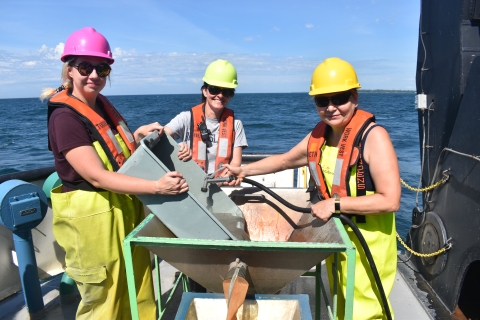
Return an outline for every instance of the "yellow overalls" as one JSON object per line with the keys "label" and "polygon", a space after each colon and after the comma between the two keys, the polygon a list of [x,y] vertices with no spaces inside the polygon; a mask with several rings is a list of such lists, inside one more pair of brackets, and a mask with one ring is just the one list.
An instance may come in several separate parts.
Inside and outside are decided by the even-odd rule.
{"label": "yellow overalls", "polygon": [[[356,223],[369,247],[379,273],[386,296],[390,295],[395,280],[397,261],[397,256],[395,218],[394,212],[375,215],[366,215],[366,223]],[[380,296],[368,261],[364,255],[360,243],[350,227],[345,224],[345,228],[356,249],[356,259],[353,312],[353,319],[385,319]],[[340,253],[338,274],[339,278],[339,285],[337,305],[337,319],[344,319],[347,268],[346,257],[345,253]],[[329,190],[331,189],[338,148],[324,145],[320,164]],[[333,268],[334,258],[332,254],[326,260],[331,292],[333,292]],[[349,183],[352,196],[356,196],[356,166],[351,173]],[[373,191],[367,191],[367,196],[373,194]],[[393,318],[393,311],[390,305],[390,309]]]}
{"label": "yellow overalls", "polygon": [[[79,190],[62,193],[62,185],[52,190],[51,195],[53,215],[53,231],[58,244],[66,251],[66,272],[76,283],[82,298],[77,309],[76,319],[109,319],[131,319],[131,315],[123,250],[123,239],[145,218],[143,204],[134,196],[119,194],[108,191],[99,192]],[[133,248],[132,256],[137,294],[137,301],[140,319],[156,319],[156,307],[154,295],[149,251],[143,247],[139,246]],[[93,145],[107,170],[113,170],[111,165],[104,151],[96,140]],[[130,155],[121,137],[117,133],[115,137],[123,149],[125,154]]]}

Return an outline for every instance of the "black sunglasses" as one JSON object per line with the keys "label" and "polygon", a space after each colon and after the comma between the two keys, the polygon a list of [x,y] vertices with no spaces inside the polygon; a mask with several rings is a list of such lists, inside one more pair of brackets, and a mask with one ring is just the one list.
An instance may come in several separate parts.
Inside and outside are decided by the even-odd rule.
{"label": "black sunglasses", "polygon": [[320,108],[324,108],[329,106],[330,102],[335,106],[343,105],[344,104],[348,102],[351,95],[351,92],[344,92],[346,93],[342,93],[332,96],[329,97],[325,96],[321,96],[315,97],[315,102],[316,106]]}
{"label": "black sunglasses", "polygon": [[235,91],[234,89],[226,88],[222,88],[214,86],[209,85],[208,88],[208,92],[213,95],[217,95],[221,93],[222,93],[223,96],[227,98],[230,98],[234,96]]}
{"label": "black sunglasses", "polygon": [[94,68],[97,74],[97,75],[101,77],[105,77],[109,75],[111,71],[111,67],[106,63],[102,63],[96,66],[93,66],[90,62],[85,61],[81,62],[77,65],[71,65],[71,66],[77,69],[81,76],[88,76],[93,72]]}

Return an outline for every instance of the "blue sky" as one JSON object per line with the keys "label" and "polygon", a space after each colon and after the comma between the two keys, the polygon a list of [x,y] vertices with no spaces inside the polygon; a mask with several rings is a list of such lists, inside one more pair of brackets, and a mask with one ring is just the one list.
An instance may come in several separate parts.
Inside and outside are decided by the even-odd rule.
{"label": "blue sky", "polygon": [[102,92],[107,95],[145,94],[198,93],[205,69],[210,62],[220,58],[229,60],[237,68],[239,85],[236,92],[308,92],[312,71],[325,58],[336,56],[349,61],[356,69],[363,89],[387,89],[414,90],[420,4],[419,0],[334,0],[298,1],[289,0],[195,1],[113,0],[53,1],[2,0],[0,15],[0,98],[37,97],[43,87],[57,87],[60,83],[61,55],[65,41],[72,32],[87,26],[93,27],[107,38],[113,51],[115,62],[112,66],[111,82]]}

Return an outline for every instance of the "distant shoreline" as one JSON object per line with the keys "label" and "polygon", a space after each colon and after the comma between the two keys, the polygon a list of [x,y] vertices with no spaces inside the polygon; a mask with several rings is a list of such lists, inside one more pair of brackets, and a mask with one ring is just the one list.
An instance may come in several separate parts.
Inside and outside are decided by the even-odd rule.
{"label": "distant shoreline", "polygon": [[414,93],[417,91],[413,90],[395,90],[377,89],[358,89],[359,92],[369,92],[376,93],[374,92],[383,93]]}
{"label": "distant shoreline", "polygon": [[[357,89],[360,93],[364,92],[371,93],[415,93],[415,90],[399,90],[377,89]],[[201,93],[173,93],[171,94],[138,94],[118,95],[114,95],[106,94],[107,97],[112,96],[140,96],[144,95],[147,96],[170,95],[198,95]],[[258,92],[241,92],[235,94],[293,94],[308,94],[308,92],[266,92],[262,93]],[[40,99],[37,97],[24,97],[20,98],[0,98],[0,100],[17,99],[34,99],[32,98]]]}

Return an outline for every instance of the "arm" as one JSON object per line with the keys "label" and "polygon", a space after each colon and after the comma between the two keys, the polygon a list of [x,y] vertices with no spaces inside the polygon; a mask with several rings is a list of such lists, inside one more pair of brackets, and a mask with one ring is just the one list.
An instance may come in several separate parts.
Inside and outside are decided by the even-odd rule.
{"label": "arm", "polygon": [[[192,157],[192,152],[189,145],[185,142],[180,142],[179,144],[180,150],[179,148],[178,158],[183,161],[187,161],[191,159]],[[174,133],[172,129],[167,126],[164,126],[164,131],[169,135],[173,137]]]}
{"label": "arm", "polygon": [[164,126],[164,131],[171,136],[173,136],[173,132],[168,126]]}
{"label": "arm", "polygon": [[[237,167],[240,167],[242,161],[242,157],[243,147],[235,147],[233,151],[232,159],[231,160],[229,164],[229,165]],[[225,182],[224,185],[235,186],[240,184],[240,181],[233,181],[229,182]],[[228,176],[229,174],[228,168],[224,169],[220,175],[221,176]]]}
{"label": "arm", "polygon": [[66,159],[78,174],[94,186],[98,188],[102,188],[113,192],[125,194],[157,194],[174,195],[188,191],[188,186],[185,180],[181,174],[177,172],[170,172],[166,174],[160,179],[156,181],[151,181],[125,175],[115,172],[111,172],[105,169],[100,159],[92,146],[81,146],[65,151],[64,154]]}
{"label": "arm", "polygon": [[242,157],[243,147],[236,147],[233,149],[233,153],[232,158],[229,164],[233,166],[240,166],[242,161]]}
{"label": "arm", "polygon": [[159,124],[158,122],[155,122],[150,124],[139,127],[133,134],[135,139],[136,144],[137,148],[140,144],[140,141],[145,137],[152,132],[156,130],[158,130],[159,135],[160,137],[163,133],[164,127]]}
{"label": "arm", "polygon": [[234,174],[240,178],[257,175],[272,173],[288,169],[301,167],[308,164],[307,151],[308,140],[310,136],[310,132],[304,139],[289,151],[287,153],[271,156],[256,162],[243,166],[234,166],[231,164],[226,166],[228,170],[228,174]]}
{"label": "arm", "polygon": [[[381,127],[375,127],[369,134],[365,143],[364,152],[365,160],[369,165],[370,173],[375,185],[376,193],[372,195],[357,197],[343,197],[340,201],[341,212],[344,213],[365,215],[374,214],[379,214],[387,212],[394,212],[398,210],[400,206],[401,188],[399,181],[400,177],[397,157],[389,136],[386,130]],[[312,206],[312,214],[324,221],[328,220],[334,211],[334,199],[327,199]]]}
{"label": "arm", "polygon": [[[240,167],[242,163],[242,159],[243,149],[247,148],[248,145],[242,121],[239,119],[235,119],[234,126],[235,124],[235,132],[234,130],[235,136],[234,142],[231,159],[228,164],[234,167]],[[226,168],[219,176],[228,176],[228,169]],[[231,186],[240,184],[240,181],[233,181],[227,184]]]}

